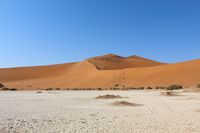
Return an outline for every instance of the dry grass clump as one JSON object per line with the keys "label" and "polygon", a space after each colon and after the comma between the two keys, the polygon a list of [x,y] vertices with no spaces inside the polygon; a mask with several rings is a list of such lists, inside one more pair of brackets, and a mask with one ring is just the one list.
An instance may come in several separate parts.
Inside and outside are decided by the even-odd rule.
{"label": "dry grass clump", "polygon": [[142,87],[138,87],[138,88],[135,89],[137,90],[144,90],[146,88]]}
{"label": "dry grass clump", "polygon": [[120,87],[120,84],[115,84],[114,87]]}
{"label": "dry grass clump", "polygon": [[4,87],[0,89],[4,91],[9,91],[9,88],[5,87]]}
{"label": "dry grass clump", "polygon": [[103,95],[101,96],[96,97],[96,99],[111,99],[124,98],[118,95]]}
{"label": "dry grass clump", "polygon": [[154,88],[150,87],[146,87],[147,90],[152,90]]}
{"label": "dry grass clump", "polygon": [[4,91],[8,91],[10,89],[8,88],[4,85],[5,84],[0,83],[0,90]]}
{"label": "dry grass clump", "polygon": [[46,88],[45,90],[49,91],[52,90],[61,90],[61,88]]}
{"label": "dry grass clump", "polygon": [[106,88],[92,88],[95,90],[101,90],[99,91],[103,90],[106,90]]}
{"label": "dry grass clump", "polygon": [[200,88],[200,84],[199,85],[198,83],[197,88]]}
{"label": "dry grass clump", "polygon": [[168,96],[181,96],[179,95],[178,94],[171,91],[167,91],[165,92],[161,92],[161,95]]}
{"label": "dry grass clump", "polygon": [[10,91],[16,91],[18,89],[14,88],[9,88]]}
{"label": "dry grass clump", "polygon": [[0,83],[0,88],[4,88],[6,86],[4,84]]}
{"label": "dry grass clump", "polygon": [[132,103],[125,101],[117,101],[112,104],[112,105],[116,106],[120,106],[125,107],[130,106],[134,107],[132,106],[142,106],[139,104]]}
{"label": "dry grass clump", "polygon": [[44,89],[47,90],[53,90],[53,88],[46,88],[48,89]]}
{"label": "dry grass clump", "polygon": [[111,87],[110,90],[123,90],[121,88],[113,87]]}
{"label": "dry grass clump", "polygon": [[9,88],[4,85],[5,84],[0,83],[0,90],[5,91],[16,91],[18,89],[14,88]]}
{"label": "dry grass clump", "polygon": [[39,94],[43,92],[41,91],[37,91],[38,92],[35,92]]}
{"label": "dry grass clump", "polygon": [[117,84],[113,85],[111,88],[110,86],[110,90],[127,90],[127,87],[123,85],[119,84]]}
{"label": "dry grass clump", "polygon": [[166,90],[168,91],[164,92],[161,92],[161,95],[168,96],[180,96],[178,94],[173,91],[176,90],[182,89],[184,88],[180,85],[171,85],[167,87]]}
{"label": "dry grass clump", "polygon": [[128,87],[125,89],[130,90],[135,90],[137,88],[132,87]]}
{"label": "dry grass clump", "polygon": [[154,88],[157,90],[163,90],[167,88],[163,86],[162,86],[158,86]]}

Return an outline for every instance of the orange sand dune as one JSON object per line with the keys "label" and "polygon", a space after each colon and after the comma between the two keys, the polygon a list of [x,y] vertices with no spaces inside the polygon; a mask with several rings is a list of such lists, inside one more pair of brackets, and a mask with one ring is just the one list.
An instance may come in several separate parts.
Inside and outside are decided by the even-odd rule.
{"label": "orange sand dune", "polygon": [[200,60],[196,60],[179,63],[171,64],[166,64],[157,62],[140,57],[136,56],[128,57],[122,57],[114,55],[106,55],[103,56],[92,58],[82,62],[57,65],[34,67],[11,68],[5,69],[0,69],[0,81],[9,87],[15,87],[19,89],[35,89],[58,88],[94,88],[101,87],[106,88],[111,87],[116,84],[124,85],[128,87],[149,86],[166,86],[172,84],[180,84],[186,87],[195,86],[200,82]]}

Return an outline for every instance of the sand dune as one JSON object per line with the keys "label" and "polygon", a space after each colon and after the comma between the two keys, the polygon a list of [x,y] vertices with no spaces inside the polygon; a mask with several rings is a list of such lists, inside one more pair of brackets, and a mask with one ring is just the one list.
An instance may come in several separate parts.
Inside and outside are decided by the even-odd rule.
{"label": "sand dune", "polygon": [[166,86],[172,84],[180,84],[187,87],[196,86],[200,81],[200,60],[186,61],[186,62],[170,64],[161,63],[140,57],[136,56],[127,57],[123,57],[111,54],[98,57],[91,58],[86,60],[82,62],[74,63],[69,63],[56,65],[33,67],[10,68],[4,69],[0,69],[0,82],[1,82],[10,87],[13,87],[21,89],[43,89],[51,87],[54,88],[72,88],[76,87],[81,88],[104,87],[102,88],[111,87],[116,84],[120,84],[127,87],[150,86]]}
{"label": "sand dune", "polygon": [[88,59],[89,62],[95,65],[97,69],[102,70],[112,70],[128,68],[147,67],[154,66],[165,64],[151,60],[137,56],[122,57],[117,55],[111,54],[107,54],[109,55],[100,56]]}

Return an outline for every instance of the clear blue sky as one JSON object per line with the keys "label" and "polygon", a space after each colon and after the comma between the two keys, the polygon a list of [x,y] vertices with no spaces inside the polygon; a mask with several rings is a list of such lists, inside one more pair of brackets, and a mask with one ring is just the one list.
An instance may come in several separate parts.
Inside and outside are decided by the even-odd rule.
{"label": "clear blue sky", "polygon": [[177,62],[187,60],[200,58],[200,0],[0,0],[0,60],[0,67],[12,67],[21,66],[53,64],[76,61],[80,61],[93,56],[111,53],[119,54],[123,56],[138,55],[164,62]]}

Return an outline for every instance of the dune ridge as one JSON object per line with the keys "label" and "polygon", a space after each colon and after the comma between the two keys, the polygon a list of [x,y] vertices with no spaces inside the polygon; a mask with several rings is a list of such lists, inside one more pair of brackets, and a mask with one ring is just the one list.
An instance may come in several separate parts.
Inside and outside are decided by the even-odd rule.
{"label": "dune ridge", "polygon": [[172,84],[180,84],[186,87],[191,87],[195,86],[200,83],[200,59],[178,63],[171,64],[163,63],[158,62],[141,57],[137,56],[123,57],[113,54],[109,54],[88,59],[82,62],[72,63],[68,63],[56,65],[43,66],[33,67],[9,68],[4,69],[0,69],[0,82],[5,84],[6,86],[11,87],[28,90],[36,89],[57,88],[95,88],[99,87],[104,88],[109,88],[117,84],[119,84],[128,87],[136,87],[145,86],[143,87],[152,86],[150,87],[159,86],[166,86]]}
{"label": "dune ridge", "polygon": [[135,56],[124,57],[113,54],[106,54],[108,55],[99,56],[88,59],[89,62],[96,66],[97,69],[102,70],[113,70],[129,68],[146,67],[153,66],[162,65],[166,63],[157,62],[152,60],[137,56],[133,55]]}

